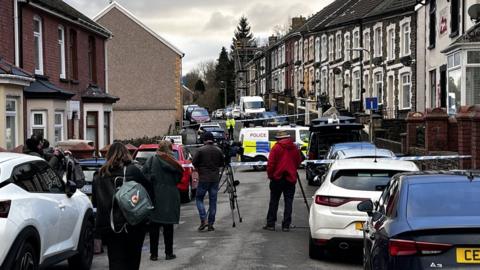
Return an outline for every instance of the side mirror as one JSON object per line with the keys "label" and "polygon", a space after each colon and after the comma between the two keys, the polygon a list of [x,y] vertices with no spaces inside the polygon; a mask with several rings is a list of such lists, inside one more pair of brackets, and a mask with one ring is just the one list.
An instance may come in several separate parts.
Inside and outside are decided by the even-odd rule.
{"label": "side mirror", "polygon": [[367,216],[372,216],[373,212],[374,206],[373,202],[370,200],[366,200],[361,202],[357,205],[357,210],[361,212],[365,212],[369,215]]}
{"label": "side mirror", "polygon": [[74,193],[75,193],[77,189],[77,185],[74,181],[70,180],[68,180],[65,187],[66,191],[66,194],[68,198],[72,197]]}

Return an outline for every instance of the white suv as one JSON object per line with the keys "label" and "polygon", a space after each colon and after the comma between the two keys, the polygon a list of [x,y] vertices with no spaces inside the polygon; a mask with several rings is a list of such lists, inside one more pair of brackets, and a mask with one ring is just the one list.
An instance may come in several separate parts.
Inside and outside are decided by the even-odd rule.
{"label": "white suv", "polygon": [[327,172],[322,178],[320,187],[315,193],[310,211],[309,222],[311,238],[310,236],[309,254],[311,258],[322,258],[326,249],[333,250],[348,250],[354,248],[361,248],[363,243],[363,225],[368,215],[357,210],[357,204],[361,201],[370,199],[374,202],[378,200],[383,190],[388,184],[392,176],[400,172],[418,171],[418,167],[412,161],[400,161],[388,159],[368,159],[351,159],[337,160],[331,164]]}
{"label": "white suv", "polygon": [[81,192],[76,190],[75,184],[70,182],[66,184],[61,180],[43,159],[27,155],[8,153],[0,153],[0,240],[0,269],[39,269],[68,259],[70,268],[77,269],[90,269],[93,256],[93,241],[94,219],[92,206],[87,196]]}

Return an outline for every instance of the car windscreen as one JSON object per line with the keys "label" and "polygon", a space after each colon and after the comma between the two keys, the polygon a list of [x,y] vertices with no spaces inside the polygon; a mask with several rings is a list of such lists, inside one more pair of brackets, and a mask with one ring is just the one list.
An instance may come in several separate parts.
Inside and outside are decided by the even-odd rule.
{"label": "car windscreen", "polygon": [[305,143],[308,143],[309,142],[310,132],[311,131],[305,130],[299,130],[300,140]]}
{"label": "car windscreen", "polygon": [[260,101],[252,101],[248,102],[244,102],[244,105],[245,109],[259,109],[264,108],[264,102]]}
{"label": "car windscreen", "polygon": [[341,170],[335,171],[332,175],[331,182],[335,185],[342,188],[351,190],[372,191],[382,191],[386,187],[389,182],[391,177],[398,173],[400,173],[403,171],[391,170],[360,169],[350,169],[346,170]]}
{"label": "car windscreen", "polygon": [[479,216],[480,200],[480,182],[476,178],[472,183],[465,177],[465,182],[444,182],[426,183],[410,184],[408,188],[407,213],[407,218],[422,217],[438,217],[455,216],[459,217],[472,216]]}
{"label": "car windscreen", "polygon": [[209,116],[208,111],[206,110],[195,110],[192,112],[192,116]]}
{"label": "car windscreen", "polygon": [[331,145],[338,143],[347,142],[355,142],[360,140],[360,135],[358,132],[354,132],[336,133],[330,132],[326,134],[322,134],[318,132],[314,132],[311,137],[310,150],[308,151],[315,154],[316,158],[323,158],[327,152]]}

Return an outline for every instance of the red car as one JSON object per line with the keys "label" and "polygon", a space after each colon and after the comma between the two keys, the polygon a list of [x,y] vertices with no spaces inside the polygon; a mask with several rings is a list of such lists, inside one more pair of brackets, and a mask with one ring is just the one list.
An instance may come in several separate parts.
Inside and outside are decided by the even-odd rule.
{"label": "red car", "polygon": [[[181,196],[181,200],[183,203],[190,202],[194,198],[197,186],[198,186],[198,174],[193,167],[184,167],[184,171],[183,176],[180,183],[177,184],[177,188],[179,189]],[[133,155],[134,160],[138,162],[143,165],[149,157],[154,155],[158,147],[158,144],[141,144]],[[182,165],[187,165],[192,164],[191,155],[183,146],[178,144],[173,144],[173,153],[176,160]]]}

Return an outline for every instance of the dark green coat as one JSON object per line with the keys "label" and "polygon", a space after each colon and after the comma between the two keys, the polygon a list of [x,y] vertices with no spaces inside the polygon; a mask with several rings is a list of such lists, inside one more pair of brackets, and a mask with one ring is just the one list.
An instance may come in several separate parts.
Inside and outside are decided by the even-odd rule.
{"label": "dark green coat", "polygon": [[143,167],[142,171],[147,179],[152,183],[154,194],[154,209],[150,216],[150,220],[155,223],[172,224],[178,224],[180,216],[180,194],[176,186],[181,180],[183,172],[173,166],[167,162],[163,160],[157,155],[156,155],[149,158]]}

